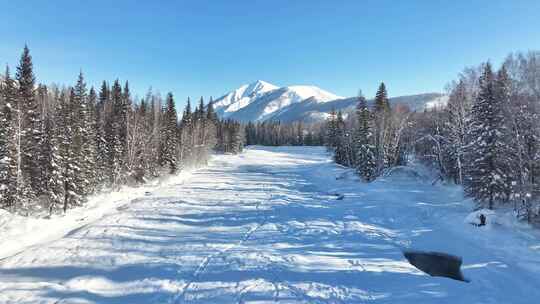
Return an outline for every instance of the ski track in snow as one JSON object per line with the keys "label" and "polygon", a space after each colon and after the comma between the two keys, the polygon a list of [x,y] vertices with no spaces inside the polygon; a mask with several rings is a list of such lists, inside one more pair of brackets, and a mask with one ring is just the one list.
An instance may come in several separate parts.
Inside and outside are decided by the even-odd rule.
{"label": "ski track in snow", "polygon": [[[531,303],[540,296],[540,239],[536,232],[522,228],[517,231],[495,226],[479,229],[463,222],[472,207],[457,187],[433,186],[428,182],[395,176],[381,179],[371,184],[358,183],[349,170],[333,164],[323,148],[288,147],[251,147],[244,154],[215,156],[207,168],[195,171],[186,182],[161,186],[149,194],[110,203],[121,206],[85,220],[53,238],[28,246],[24,250],[0,260],[0,303],[340,303]],[[404,248],[441,251],[463,256],[465,276],[473,281],[468,284],[447,279],[427,276],[407,263],[400,252]]]}

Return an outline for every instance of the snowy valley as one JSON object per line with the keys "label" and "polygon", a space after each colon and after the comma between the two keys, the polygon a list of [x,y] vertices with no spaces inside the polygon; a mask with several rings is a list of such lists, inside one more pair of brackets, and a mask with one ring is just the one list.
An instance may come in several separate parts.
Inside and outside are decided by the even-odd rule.
{"label": "snowy valley", "polygon": [[3,1],[0,18],[7,24],[0,31],[0,142],[0,304],[345,304],[368,303],[403,304],[533,304],[540,300],[540,17],[540,1],[284,1]]}
{"label": "snowy valley", "polygon": [[[465,200],[459,187],[432,185],[430,174],[418,167],[414,178],[403,169],[369,184],[359,183],[352,171],[334,164],[325,150],[317,147],[250,147],[243,154],[214,156],[208,167],[194,171],[187,178],[179,177],[164,184],[156,185],[134,193],[129,190],[111,197],[101,197],[101,206],[109,205],[109,209],[87,216],[77,215],[76,210],[57,220],[74,222],[54,237],[18,245],[0,240],[3,255],[0,264],[0,303],[364,303],[529,303],[540,295],[537,287],[540,282],[540,244],[538,232],[524,226],[509,231],[501,222],[481,228],[472,226],[464,221],[472,206],[469,200]],[[463,273],[472,282],[466,283],[426,275],[409,264],[402,255],[402,249],[437,250],[463,256]],[[2,234],[25,228],[24,221],[13,225],[2,223]],[[50,225],[45,221],[24,219],[38,231]],[[7,252],[6,245],[19,247]]]}

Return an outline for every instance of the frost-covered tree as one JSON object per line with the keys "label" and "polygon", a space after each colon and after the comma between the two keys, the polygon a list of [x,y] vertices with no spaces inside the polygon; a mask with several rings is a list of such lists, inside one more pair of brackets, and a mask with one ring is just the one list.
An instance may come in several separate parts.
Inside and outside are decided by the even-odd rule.
{"label": "frost-covered tree", "polygon": [[110,108],[109,89],[107,83],[103,80],[100,90],[97,104],[94,109],[95,115],[95,139],[96,147],[95,164],[96,170],[95,181],[96,187],[102,186],[108,181],[109,175],[106,175],[111,172],[109,165],[109,146],[107,140],[107,138],[111,136],[111,132],[106,130],[106,125],[110,124],[111,120],[106,116],[110,114]]}
{"label": "frost-covered tree", "polygon": [[364,181],[370,182],[376,178],[376,168],[375,147],[373,144],[372,123],[372,115],[368,107],[367,102],[364,96],[360,95],[356,111],[357,123],[357,128],[355,132],[356,167],[358,173]]}
{"label": "frost-covered tree", "polygon": [[472,106],[471,113],[471,125],[468,135],[467,156],[468,160],[466,168],[467,174],[465,181],[465,192],[480,204],[487,203],[490,209],[494,207],[495,202],[508,199],[509,185],[507,185],[509,169],[509,154],[508,129],[505,123],[505,118],[503,104],[497,89],[497,82],[490,63],[486,63],[480,81],[480,91]]}
{"label": "frost-covered tree", "polygon": [[10,75],[9,69],[7,66],[2,86],[1,84],[0,111],[0,208],[4,208],[13,210],[18,199],[18,185],[19,181],[18,174],[17,128],[17,95],[15,85]]}
{"label": "frost-covered tree", "polygon": [[97,190],[98,182],[97,149],[97,139],[98,141],[97,132],[98,128],[96,115],[97,103],[97,95],[94,88],[91,86],[85,105],[85,109],[83,135],[83,145],[84,163],[85,173],[88,185],[87,193],[91,193]]}
{"label": "frost-covered tree", "polygon": [[336,163],[341,164],[347,166],[351,166],[351,161],[349,151],[350,147],[348,137],[351,135],[345,127],[345,123],[342,112],[338,111],[336,120],[335,124],[336,132],[336,144],[334,152],[334,159]]}
{"label": "frost-covered tree", "polygon": [[334,151],[334,150],[337,146],[338,133],[337,120],[337,114],[334,108],[332,108],[331,112],[330,112],[328,117],[326,120],[326,132],[325,137],[326,137],[325,141],[327,149],[330,151]]}
{"label": "frost-covered tree", "polygon": [[122,130],[124,124],[122,121],[125,116],[124,113],[124,103],[122,95],[122,90],[118,80],[116,80],[111,89],[110,113],[107,116],[105,127],[105,137],[107,145],[107,150],[108,170],[110,178],[110,184],[115,187],[122,183],[124,179],[124,151],[126,138],[121,137],[126,135],[126,132]]}
{"label": "frost-covered tree", "polygon": [[391,108],[388,100],[388,96],[385,84],[381,83],[378,89],[375,97],[374,112],[373,114],[374,118],[374,123],[375,151],[377,167],[377,174],[380,174],[387,165],[388,157],[387,153],[388,147],[390,123],[390,114]]}
{"label": "frost-covered tree", "polygon": [[466,135],[468,131],[468,115],[471,103],[468,97],[466,86],[462,78],[456,85],[450,93],[446,110],[447,116],[447,121],[445,125],[445,132],[447,133],[446,152],[448,156],[448,172],[452,179],[458,184],[462,184],[464,177],[464,151],[466,143]]}
{"label": "frost-covered tree", "polygon": [[166,100],[166,107],[164,110],[162,132],[162,140],[161,145],[160,160],[161,166],[168,168],[170,173],[172,174],[176,173],[179,167],[177,156],[177,149],[178,145],[177,138],[178,119],[174,101],[172,93],[168,93]]}
{"label": "frost-covered tree", "polygon": [[[63,162],[60,149],[63,133],[62,135],[63,130],[57,125],[58,119],[53,112],[52,114],[45,116],[44,126],[43,155],[44,162],[45,164],[43,168],[44,184],[46,190],[46,194],[49,212],[51,214],[56,211],[59,206],[61,206],[65,198],[64,185],[64,176],[62,168]],[[57,109],[61,110],[62,103],[57,103]]]}
{"label": "frost-covered tree", "polygon": [[69,91],[68,103],[62,107],[66,117],[63,121],[64,135],[64,153],[63,157],[64,161],[64,189],[65,195],[64,212],[69,208],[75,206],[80,206],[84,201],[85,186],[84,173],[82,166],[83,162],[82,147],[82,136],[80,118],[81,107],[80,96],[78,96],[77,89],[71,88]]}
{"label": "frost-covered tree", "polygon": [[180,152],[180,158],[182,162],[187,162],[192,158],[193,150],[193,144],[192,135],[194,131],[194,114],[192,113],[191,104],[190,98],[188,98],[182,117],[180,124],[179,130]]}
{"label": "frost-covered tree", "polygon": [[22,118],[21,133],[21,164],[23,176],[34,196],[42,193],[44,189],[42,184],[40,168],[39,164],[41,159],[40,150],[40,146],[42,143],[42,129],[41,112],[35,97],[35,79],[32,60],[28,47],[26,45],[21,56],[19,65],[17,68],[16,78],[18,83],[18,102],[20,106]]}
{"label": "frost-covered tree", "polygon": [[73,144],[72,150],[75,161],[78,168],[78,173],[76,177],[80,196],[87,195],[93,192],[94,188],[95,152],[96,148],[94,130],[94,118],[91,108],[94,107],[96,97],[94,92],[92,96],[93,101],[89,101],[86,85],[82,72],[80,72],[76,84],[73,91],[73,98],[70,102],[72,119],[70,126],[72,128]]}

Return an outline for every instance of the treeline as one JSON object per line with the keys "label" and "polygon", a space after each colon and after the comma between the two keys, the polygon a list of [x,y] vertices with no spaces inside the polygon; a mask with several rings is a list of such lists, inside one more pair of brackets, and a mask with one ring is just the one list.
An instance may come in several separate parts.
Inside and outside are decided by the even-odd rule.
{"label": "treeline", "polygon": [[276,146],[283,146],[287,145],[294,146],[321,146],[324,142],[324,137],[320,126],[316,124],[305,124],[301,122],[295,122],[288,124],[283,124],[278,121],[269,121],[265,122],[256,122],[258,123],[249,122],[245,127],[246,145],[253,145]]}
{"label": "treeline", "polygon": [[88,195],[104,190],[115,189],[122,185],[136,185],[166,174],[173,174],[185,168],[205,164],[211,151],[215,149],[230,152],[239,152],[243,146],[240,124],[230,121],[220,121],[213,110],[212,103],[205,105],[202,98],[193,111],[189,99],[179,122],[173,94],[168,92],[164,102],[158,94],[148,93],[143,99],[135,100],[131,95],[128,82],[121,85],[118,79],[111,84],[104,81],[98,90],[87,88],[82,72],[73,87],[37,85],[29,49],[25,47],[13,79],[8,67],[0,84],[0,207],[16,213],[27,214],[42,211],[53,213],[84,204]]}
{"label": "treeline", "polygon": [[365,181],[371,181],[384,173],[385,169],[399,165],[405,165],[411,158],[438,169],[441,180],[463,185],[466,195],[474,199],[478,208],[494,208],[500,206],[511,206],[518,218],[530,222],[540,219],[540,97],[540,52],[510,55],[496,72],[489,62],[475,68],[467,68],[448,88],[448,102],[445,106],[437,107],[421,112],[412,112],[400,105],[389,105],[384,83],[378,90],[373,107],[368,107],[365,98],[360,97],[355,115],[344,118],[342,113],[333,112],[327,122],[326,144],[334,153],[335,162],[355,168]]}

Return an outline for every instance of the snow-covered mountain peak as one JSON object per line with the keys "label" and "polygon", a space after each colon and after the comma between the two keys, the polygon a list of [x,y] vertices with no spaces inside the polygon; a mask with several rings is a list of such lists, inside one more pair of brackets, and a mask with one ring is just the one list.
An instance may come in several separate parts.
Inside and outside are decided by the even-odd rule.
{"label": "snow-covered mountain peak", "polygon": [[262,80],[258,80],[249,84],[246,84],[214,101],[214,107],[218,115],[224,118],[232,118],[244,121],[249,120],[264,120],[269,119],[291,105],[308,101],[314,103],[324,103],[343,98],[315,86],[305,85],[298,85],[282,87],[278,87]]}
{"label": "snow-covered mountain peak", "polygon": [[218,113],[225,114],[223,113],[234,112],[250,104],[253,100],[262,95],[273,90],[278,89],[278,87],[274,85],[267,82],[260,80],[254,82],[249,84],[245,84],[221,97],[214,102],[214,107]]}
{"label": "snow-covered mountain peak", "polygon": [[278,87],[262,80],[258,80],[246,86],[246,88],[245,93],[249,95],[252,94],[262,93],[274,90],[278,88]]}
{"label": "snow-covered mountain peak", "polygon": [[300,85],[291,86],[287,87],[290,90],[297,94],[303,100],[310,98],[313,98],[318,101],[323,102],[340,99],[344,98],[334,94],[315,86]]}

